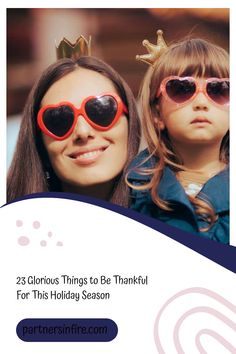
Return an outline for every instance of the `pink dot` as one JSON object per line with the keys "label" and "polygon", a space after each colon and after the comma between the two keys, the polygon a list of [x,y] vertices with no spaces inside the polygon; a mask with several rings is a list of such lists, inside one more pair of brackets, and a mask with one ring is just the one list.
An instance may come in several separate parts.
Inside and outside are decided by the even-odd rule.
{"label": "pink dot", "polygon": [[48,233],[48,237],[52,237],[52,232],[50,230]]}
{"label": "pink dot", "polygon": [[56,245],[57,246],[63,246],[63,242],[59,241],[58,241]]}
{"label": "pink dot", "polygon": [[40,228],[40,222],[38,221],[34,221],[33,224],[33,228],[37,229]]}
{"label": "pink dot", "polygon": [[40,244],[42,247],[46,247],[47,246],[47,242],[44,240],[43,239],[40,243]]}
{"label": "pink dot", "polygon": [[30,242],[29,238],[25,236],[20,236],[18,239],[18,244],[22,246],[27,246]]}
{"label": "pink dot", "polygon": [[19,220],[16,221],[16,226],[19,227],[21,227],[23,225],[23,221]]}

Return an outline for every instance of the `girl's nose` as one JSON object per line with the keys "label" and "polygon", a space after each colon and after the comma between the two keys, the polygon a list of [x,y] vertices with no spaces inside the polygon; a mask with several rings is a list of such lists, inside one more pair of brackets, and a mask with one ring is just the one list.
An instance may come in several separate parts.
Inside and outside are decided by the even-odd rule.
{"label": "girl's nose", "polygon": [[203,92],[199,92],[194,99],[192,103],[194,111],[195,110],[201,110],[208,111],[210,107],[210,103],[208,99],[204,93]]}
{"label": "girl's nose", "polygon": [[95,132],[93,128],[86,120],[82,115],[79,115],[77,118],[77,122],[74,129],[73,133],[73,139],[78,140],[86,140],[95,136]]}

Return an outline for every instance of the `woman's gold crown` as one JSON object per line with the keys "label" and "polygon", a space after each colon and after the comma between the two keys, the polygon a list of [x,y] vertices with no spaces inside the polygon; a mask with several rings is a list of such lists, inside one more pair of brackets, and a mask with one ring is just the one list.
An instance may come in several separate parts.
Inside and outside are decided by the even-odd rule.
{"label": "woman's gold crown", "polygon": [[68,58],[75,60],[79,59],[82,56],[91,56],[91,37],[90,35],[88,41],[84,36],[80,35],[74,44],[64,37],[62,41],[59,43],[58,47],[56,46],[57,59]]}
{"label": "woman's gold crown", "polygon": [[148,52],[148,54],[140,55],[136,55],[136,60],[142,61],[148,64],[149,65],[154,65],[154,64],[159,58],[165,50],[167,47],[167,45],[163,37],[163,31],[161,30],[157,30],[157,43],[156,45],[151,43],[146,39],[142,41],[143,46],[145,46]]}

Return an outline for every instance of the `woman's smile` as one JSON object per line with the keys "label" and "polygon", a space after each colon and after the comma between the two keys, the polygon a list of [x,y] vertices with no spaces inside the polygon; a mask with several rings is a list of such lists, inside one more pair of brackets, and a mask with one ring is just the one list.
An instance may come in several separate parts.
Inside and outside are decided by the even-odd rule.
{"label": "woman's smile", "polygon": [[95,147],[88,148],[84,149],[78,150],[69,155],[69,157],[76,161],[74,162],[77,163],[80,165],[87,165],[96,162],[103,153],[109,146],[108,144],[107,146]]}

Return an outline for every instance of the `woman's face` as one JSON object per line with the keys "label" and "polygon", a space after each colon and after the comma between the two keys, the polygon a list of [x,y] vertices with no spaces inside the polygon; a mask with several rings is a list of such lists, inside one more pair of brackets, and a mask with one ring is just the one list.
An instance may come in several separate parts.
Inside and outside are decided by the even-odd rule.
{"label": "woman's face", "polygon": [[[123,113],[113,127],[105,132],[94,128],[89,123],[82,115],[79,115],[75,126],[71,134],[65,140],[56,140],[49,136],[42,133],[44,144],[48,153],[49,158],[54,171],[60,180],[64,191],[74,191],[79,190],[83,187],[88,187],[107,182],[112,182],[116,176],[120,174],[127,160],[128,124],[127,117]],[[107,78],[101,74],[94,71],[82,68],[79,68],[75,71],[70,73],[53,84],[46,93],[41,102],[41,106],[56,104],[67,101],[73,104],[76,108],[80,108],[82,101],[90,96],[96,96],[105,93],[117,93],[113,83]]]}

